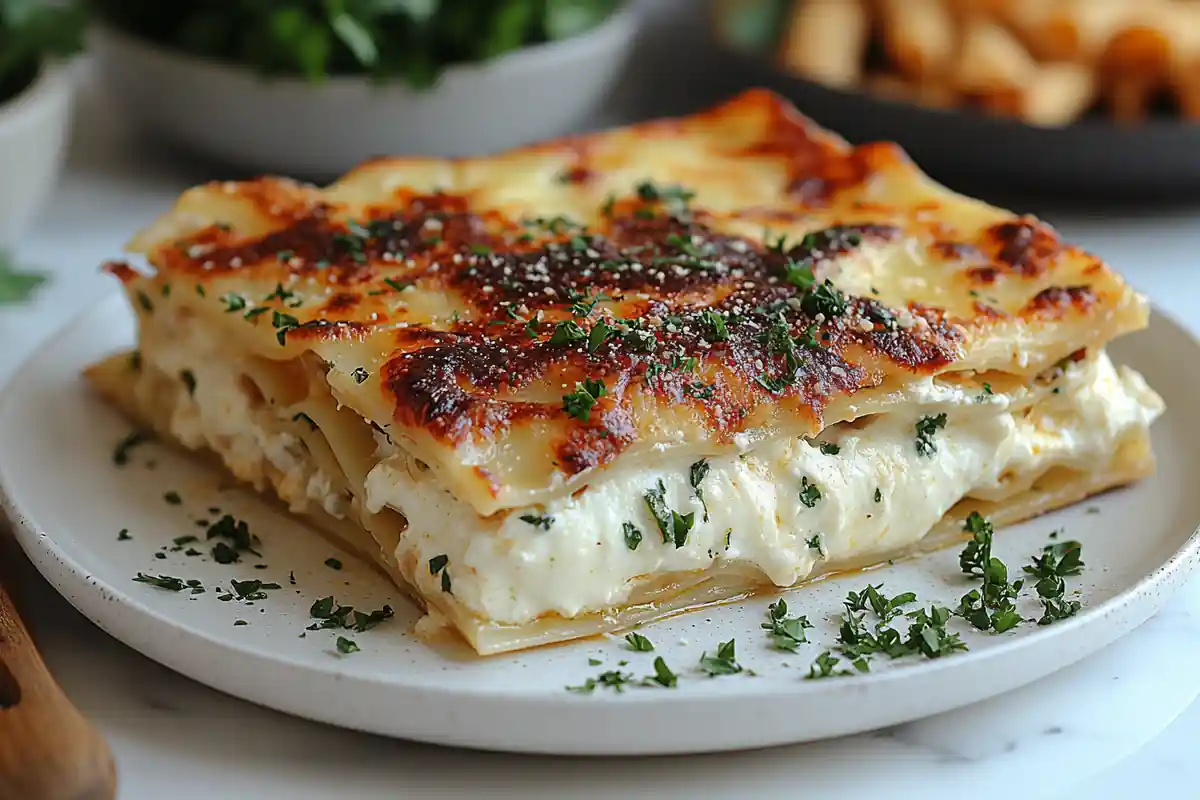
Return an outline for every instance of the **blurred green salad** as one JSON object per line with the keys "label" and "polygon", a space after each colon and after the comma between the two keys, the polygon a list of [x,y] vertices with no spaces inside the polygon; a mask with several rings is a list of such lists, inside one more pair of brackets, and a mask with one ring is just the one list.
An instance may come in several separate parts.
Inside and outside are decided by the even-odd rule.
{"label": "blurred green salad", "polygon": [[48,3],[41,0],[0,0],[0,103],[14,96],[31,84],[45,58],[71,55],[81,47],[85,18],[83,9],[74,3]]}
{"label": "blurred green salad", "polygon": [[381,80],[401,80],[418,89],[432,85],[445,68],[458,63],[483,61],[529,45],[571,37],[595,27],[610,17],[623,0],[90,0],[102,19],[134,35],[200,56],[244,64],[267,75],[301,75],[314,82],[337,74],[367,74]]}

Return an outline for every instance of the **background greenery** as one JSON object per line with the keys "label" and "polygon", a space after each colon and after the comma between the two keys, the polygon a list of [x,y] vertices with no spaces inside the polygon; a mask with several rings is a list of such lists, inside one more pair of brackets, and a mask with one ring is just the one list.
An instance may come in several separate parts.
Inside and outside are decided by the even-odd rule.
{"label": "background greenery", "polygon": [[17,94],[31,83],[44,59],[48,57],[70,55],[80,48],[85,20],[84,10],[77,4],[48,4],[42,0],[0,0],[0,103]]}
{"label": "background greenery", "polygon": [[90,0],[105,20],[137,36],[203,56],[245,64],[265,74],[301,75],[316,82],[331,74],[368,74],[379,79],[400,79],[419,89],[432,85],[445,67],[457,63],[482,61],[531,44],[574,36],[602,23],[621,4],[621,0]]}

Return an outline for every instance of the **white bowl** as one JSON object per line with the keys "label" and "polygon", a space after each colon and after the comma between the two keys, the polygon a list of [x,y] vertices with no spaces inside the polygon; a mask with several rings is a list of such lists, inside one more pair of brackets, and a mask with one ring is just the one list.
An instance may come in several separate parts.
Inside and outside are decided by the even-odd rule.
{"label": "white bowl", "polygon": [[33,83],[18,95],[0,104],[0,248],[12,245],[26,230],[48,199],[57,182],[66,148],[72,103],[72,85],[67,69],[60,66],[47,66],[42,69]]}
{"label": "white bowl", "polygon": [[113,98],[130,118],[152,132],[198,153],[245,168],[315,178],[331,178],[372,157],[404,154],[451,157],[492,152],[574,130],[597,113],[620,76],[636,36],[636,13],[627,3],[606,22],[583,35],[522,49],[485,64],[451,66],[433,89],[420,93],[398,83],[374,83],[366,77],[337,76],[315,85],[298,78],[263,78],[248,68],[193,56],[138,39],[108,26],[95,26],[92,44],[100,72]]}

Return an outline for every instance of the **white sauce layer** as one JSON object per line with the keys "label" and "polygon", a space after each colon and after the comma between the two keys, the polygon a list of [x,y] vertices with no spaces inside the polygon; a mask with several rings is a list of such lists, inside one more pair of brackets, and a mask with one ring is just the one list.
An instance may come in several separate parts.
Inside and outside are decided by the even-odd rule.
{"label": "white sauce layer", "polygon": [[[178,381],[169,424],[171,432],[184,446],[195,449],[207,447],[218,453],[233,474],[261,491],[266,487],[268,464],[283,475],[274,488],[293,513],[305,513],[314,504],[336,518],[343,518],[349,512],[349,499],[334,488],[334,481],[312,458],[298,436],[275,430],[275,408],[254,410],[239,383],[243,371],[196,326],[181,325],[158,337],[155,348],[143,352],[143,361],[156,372],[173,380],[185,371],[192,374],[194,388],[188,393]],[[161,391],[162,384],[151,381],[145,385],[145,392]],[[154,373],[146,372],[143,377],[150,379]]]}
{"label": "white sauce layer", "polygon": [[[379,461],[366,478],[365,505],[370,512],[391,505],[409,519],[395,557],[416,560],[416,579],[429,594],[440,591],[441,579],[422,567],[435,556],[446,555],[455,599],[484,618],[517,625],[551,612],[567,617],[624,604],[639,576],[703,570],[722,560],[757,570],[781,587],[806,578],[824,557],[834,561],[888,554],[918,542],[951,507],[968,495],[989,500],[1059,464],[1086,470],[1107,462],[1125,436],[1147,427],[1162,411],[1162,402],[1135,372],[1117,368],[1102,354],[1085,369],[1072,369],[1032,415],[1011,413],[1007,396],[984,397],[928,379],[905,392],[909,401],[897,411],[826,431],[821,441],[838,446],[836,455],[801,439],[768,441],[747,453],[712,458],[701,485],[708,515],[688,480],[694,457],[675,454],[606,471],[580,495],[484,519],[446,491],[410,457],[380,442]],[[239,385],[240,370],[202,336],[184,329],[144,354],[145,362],[176,385],[170,429],[186,446],[214,448],[237,476],[263,489],[270,470],[279,472],[277,490],[296,513],[315,505],[340,518],[350,506],[295,435],[269,431],[277,408],[254,409]],[[667,507],[696,520],[682,548],[664,542],[644,498],[661,480]],[[947,426],[933,435],[936,452],[924,457],[916,452],[917,420],[945,412]],[[643,537],[635,550],[627,546],[623,524],[632,523]],[[195,389],[191,396],[175,378],[185,369],[194,373]],[[554,518],[548,529],[520,519],[524,516]],[[819,499],[808,493],[809,506],[801,497],[805,481],[818,487]],[[139,391],[162,391],[145,373]]]}
{"label": "white sauce layer", "polygon": [[[366,500],[370,511],[391,505],[410,521],[395,555],[424,564],[436,556],[446,555],[455,598],[487,619],[516,625],[551,612],[567,617],[623,604],[638,576],[708,569],[715,561],[732,561],[759,570],[778,586],[789,586],[809,575],[822,557],[837,561],[893,552],[918,542],[960,499],[1000,494],[1008,482],[1032,479],[1054,464],[1088,469],[1107,464],[1118,443],[1129,433],[1146,428],[1162,411],[1162,402],[1135,372],[1114,367],[1103,353],[1086,369],[1073,370],[1033,414],[1011,413],[1006,396],[984,397],[929,380],[904,409],[874,418],[861,427],[835,426],[821,439],[840,448],[836,455],[799,438],[768,442],[749,453],[712,458],[701,486],[709,516],[689,482],[692,459],[678,457],[610,471],[579,495],[485,519],[438,486],[433,476],[401,453],[386,457],[367,475]],[[662,481],[667,507],[696,520],[682,548],[664,541],[643,496]],[[925,457],[917,453],[917,421],[945,412],[948,424],[932,437],[937,451]],[[417,577],[426,592],[439,592],[440,579],[419,568]],[[622,524],[633,523],[643,538],[635,550],[628,547]],[[554,518],[548,529],[520,519],[524,516]],[[801,494],[805,481],[818,487],[820,498]]]}

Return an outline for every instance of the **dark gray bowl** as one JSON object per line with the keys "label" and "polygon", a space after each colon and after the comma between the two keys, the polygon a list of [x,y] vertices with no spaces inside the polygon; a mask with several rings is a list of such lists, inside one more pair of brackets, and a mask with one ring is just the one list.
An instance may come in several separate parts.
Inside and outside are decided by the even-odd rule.
{"label": "dark gray bowl", "polygon": [[1116,202],[1200,198],[1200,125],[1166,117],[1135,124],[1119,124],[1101,119],[1085,119],[1064,128],[1041,128],[972,111],[939,110],[827,87],[787,74],[762,55],[718,47],[723,68],[718,71],[727,93],[751,84],[769,88],[792,100],[804,113],[856,143],[879,140],[898,141],[929,174],[962,189],[992,193],[1011,190],[1042,195],[1080,196]]}

